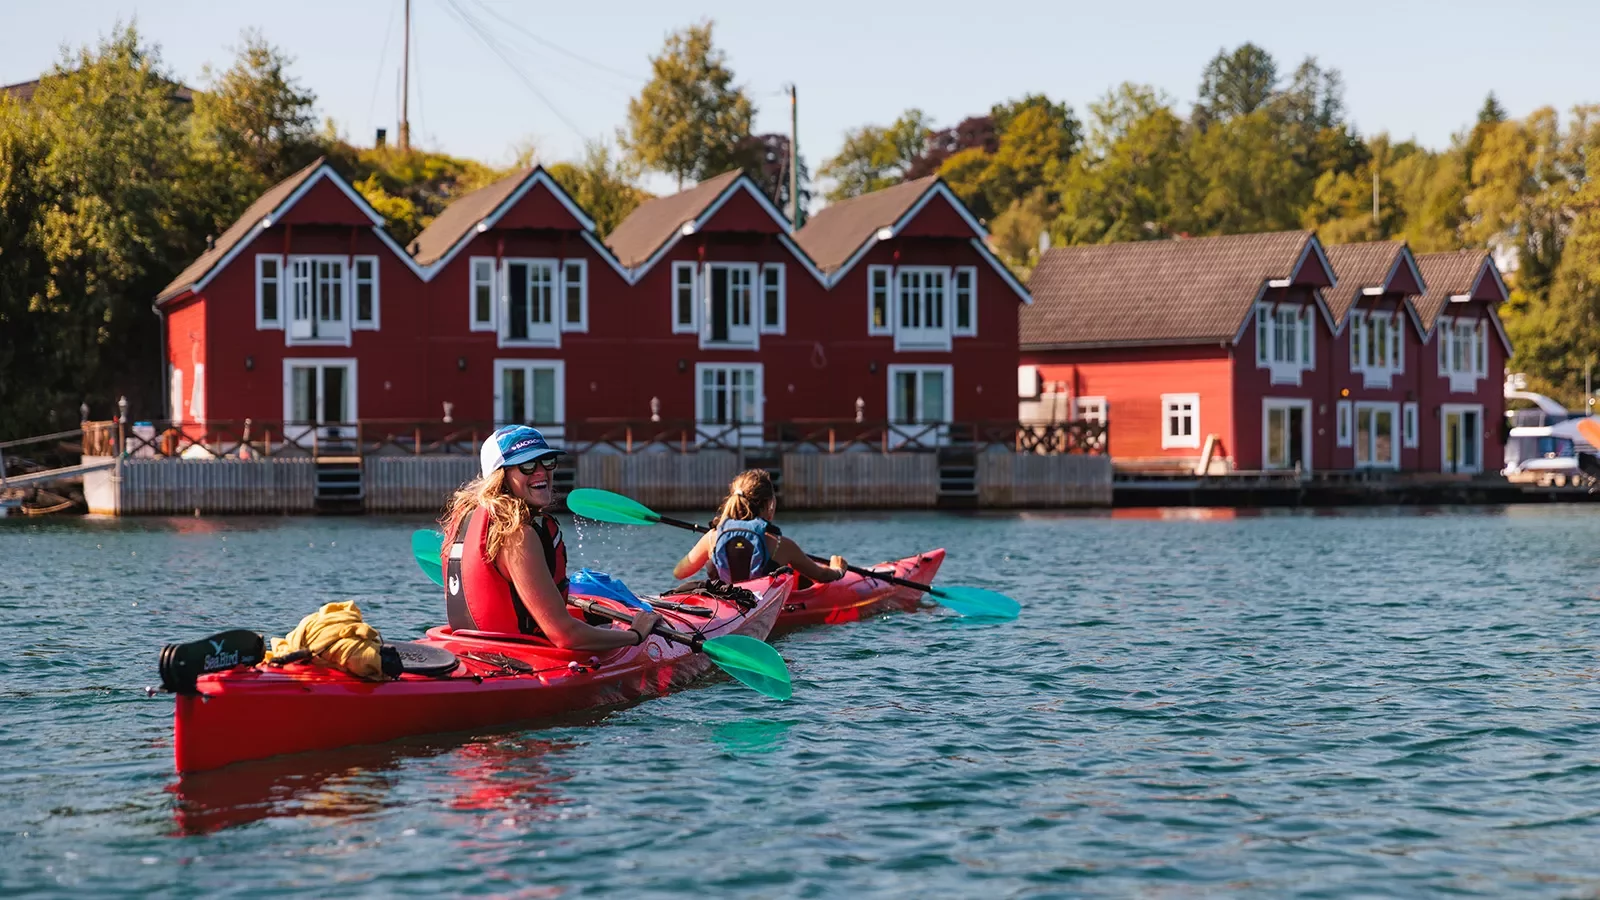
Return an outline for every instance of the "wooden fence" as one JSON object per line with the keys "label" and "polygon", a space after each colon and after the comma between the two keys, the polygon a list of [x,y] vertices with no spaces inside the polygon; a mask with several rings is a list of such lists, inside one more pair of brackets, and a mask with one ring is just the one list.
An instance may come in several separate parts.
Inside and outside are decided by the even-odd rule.
{"label": "wooden fence", "polygon": [[785,508],[806,509],[839,508],[923,508],[936,506],[938,498],[938,462],[933,454],[846,454],[786,453],[782,458],[782,501]]}

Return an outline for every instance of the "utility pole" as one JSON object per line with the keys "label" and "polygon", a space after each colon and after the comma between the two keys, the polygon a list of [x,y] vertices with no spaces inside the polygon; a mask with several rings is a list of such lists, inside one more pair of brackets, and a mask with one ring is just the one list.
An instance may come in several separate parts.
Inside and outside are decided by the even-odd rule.
{"label": "utility pole", "polygon": [[1373,224],[1376,229],[1379,225],[1380,217],[1379,184],[1379,170],[1377,162],[1374,160],[1372,180],[1372,214]]}
{"label": "utility pole", "polygon": [[792,226],[797,232],[801,226],[801,207],[799,193],[798,173],[797,88],[792,82],[789,89],[791,104],[791,137],[789,151],[789,184]]}
{"label": "utility pole", "polygon": [[399,147],[402,152],[410,152],[410,132],[408,111],[409,99],[409,49],[411,30],[411,0],[404,0],[404,42],[402,72],[402,101],[399,128]]}

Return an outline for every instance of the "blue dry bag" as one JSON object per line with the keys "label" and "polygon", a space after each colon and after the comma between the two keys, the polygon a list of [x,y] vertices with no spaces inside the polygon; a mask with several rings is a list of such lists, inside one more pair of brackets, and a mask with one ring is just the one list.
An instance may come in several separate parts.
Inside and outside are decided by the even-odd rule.
{"label": "blue dry bag", "polygon": [[629,607],[654,612],[654,606],[639,598],[619,579],[614,578],[607,573],[596,571],[586,567],[569,576],[569,593],[592,597],[601,597],[615,600]]}

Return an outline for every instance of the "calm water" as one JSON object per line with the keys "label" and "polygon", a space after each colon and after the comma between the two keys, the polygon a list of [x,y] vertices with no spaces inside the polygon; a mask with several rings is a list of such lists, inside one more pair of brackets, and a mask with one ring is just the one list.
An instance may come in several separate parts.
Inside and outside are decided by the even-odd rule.
{"label": "calm water", "polygon": [[[0,523],[0,798],[0,894],[401,894],[536,897],[703,893],[752,897],[957,896],[1591,896],[1600,890],[1600,692],[1595,688],[1600,510],[1523,508],[1450,512],[1196,517],[862,515],[784,520],[809,549],[845,551],[862,563],[939,545],[951,550],[942,581],[1002,588],[1026,604],[1020,621],[977,627],[935,611],[803,632],[778,642],[795,675],[795,699],[779,705],[724,679],[605,715],[538,729],[432,739],[256,766],[182,783],[171,772],[171,698],[147,695],[160,645],[239,625],[281,635],[323,601],[353,598],[390,638],[412,637],[441,617],[442,599],[408,559],[407,535],[422,519],[266,519]],[[687,540],[678,531],[587,526],[574,557],[655,590]],[[315,727],[315,722],[261,722],[260,728]]]}

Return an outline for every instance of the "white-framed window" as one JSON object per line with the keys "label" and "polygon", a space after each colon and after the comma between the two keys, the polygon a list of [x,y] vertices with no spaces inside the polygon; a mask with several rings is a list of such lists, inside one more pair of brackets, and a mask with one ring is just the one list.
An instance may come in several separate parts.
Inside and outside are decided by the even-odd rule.
{"label": "white-framed window", "polygon": [[1303,473],[1312,469],[1311,416],[1311,403],[1309,399],[1287,398],[1263,398],[1263,435],[1262,452],[1263,468],[1273,470],[1290,470],[1298,467]]}
{"label": "white-framed window", "polygon": [[704,295],[701,313],[701,348],[757,349],[759,345],[757,318],[756,288],[759,266],[751,263],[708,263],[703,266],[702,281]]}
{"label": "white-framed window", "polygon": [[472,257],[469,261],[470,280],[469,301],[471,331],[496,331],[496,311],[498,307],[496,267],[496,260],[491,257]]}
{"label": "white-framed window", "polygon": [[1441,426],[1441,471],[1448,473],[1477,473],[1482,471],[1483,408],[1482,404],[1443,404],[1439,407]]}
{"label": "white-framed window", "polygon": [[521,258],[506,258],[501,261],[501,299],[499,313],[499,346],[560,347],[560,304],[558,300],[559,262],[553,259]]}
{"label": "white-framed window", "polygon": [[952,283],[953,311],[952,334],[956,336],[977,336],[977,268],[972,266],[961,266],[953,268]]}
{"label": "white-framed window", "polygon": [[949,269],[941,267],[918,267],[905,266],[897,268],[895,283],[897,290],[894,325],[895,350],[951,350],[951,333],[949,309]]}
{"label": "white-framed window", "polygon": [[786,313],[786,279],[785,268],[782,263],[769,263],[761,266],[760,275],[760,332],[766,334],[781,334],[785,333]]}
{"label": "white-framed window", "polygon": [[283,259],[281,255],[262,254],[256,256],[256,326],[258,330],[279,329],[283,327],[282,311],[283,293]]}
{"label": "white-framed window", "polygon": [[290,277],[289,326],[286,331],[286,344],[342,344],[348,346],[350,342],[350,317],[347,300],[347,258],[342,256],[314,255],[290,256],[287,262]]}
{"label": "white-framed window", "polygon": [[893,333],[891,310],[893,298],[893,266],[874,265],[868,267],[867,273],[868,283],[868,321],[867,332],[869,336],[887,336]]}
{"label": "white-framed window", "polygon": [[672,269],[672,333],[697,333],[699,329],[698,303],[697,266],[692,262],[674,262]]}
{"label": "white-framed window", "polygon": [[568,332],[587,332],[588,317],[587,260],[576,260],[563,260],[561,264],[561,330]]}
{"label": "white-framed window", "polygon": [[1300,384],[1302,373],[1315,368],[1315,306],[1308,304],[1283,304],[1277,305],[1262,303],[1256,307],[1257,366],[1269,370],[1271,384]]}
{"label": "white-framed window", "polygon": [[1438,343],[1438,374],[1449,379],[1452,392],[1473,392],[1477,381],[1487,377],[1488,361],[1488,324],[1486,319],[1467,319],[1440,317],[1436,327],[1436,339]]}
{"label": "white-framed window", "polygon": [[1398,404],[1391,402],[1356,402],[1355,407],[1355,464],[1357,468],[1384,468],[1397,469],[1399,464],[1400,425]]}
{"label": "white-framed window", "polygon": [[760,444],[764,402],[762,364],[719,364],[697,363],[695,367],[695,411],[698,441],[717,441],[725,445],[755,445]]}
{"label": "white-framed window", "polygon": [[1160,398],[1162,413],[1162,448],[1200,448],[1200,396],[1196,393],[1182,394],[1162,394]]}
{"label": "white-framed window", "polygon": [[351,291],[354,316],[352,328],[359,330],[378,330],[380,326],[379,285],[379,262],[377,256],[353,256],[351,264]]}
{"label": "white-framed window", "polygon": [[173,422],[184,422],[184,400],[183,385],[184,379],[183,370],[175,365],[171,368],[169,380],[169,416]]}
{"label": "white-framed window", "polygon": [[1340,447],[1352,447],[1352,402],[1347,400],[1341,400],[1336,402],[1336,444]]}
{"label": "white-framed window", "polygon": [[565,391],[564,362],[560,360],[497,359],[494,363],[495,390],[494,403],[495,425],[516,424],[529,424],[537,427],[552,444],[564,437],[565,411]]}
{"label": "white-framed window", "polygon": [[1364,386],[1371,388],[1388,388],[1392,383],[1394,375],[1404,372],[1404,321],[1398,313],[1359,311],[1350,314],[1349,335],[1351,354],[1351,372],[1363,375]]}
{"label": "white-framed window", "polygon": [[1414,402],[1405,402],[1402,407],[1402,434],[1403,446],[1407,449],[1416,449],[1419,445],[1418,420],[1418,404]]}
{"label": "white-framed window", "polygon": [[286,358],[284,362],[283,404],[284,434],[289,440],[298,440],[308,435],[313,428],[318,428],[322,437],[349,436],[349,430],[340,426],[355,422],[358,416],[357,397],[357,361],[352,358]]}
{"label": "white-framed window", "polygon": [[1105,396],[1080,396],[1074,401],[1075,409],[1075,419],[1082,421],[1095,422],[1102,425],[1108,423],[1108,405]]}

